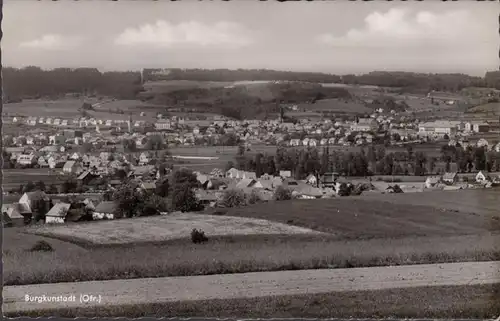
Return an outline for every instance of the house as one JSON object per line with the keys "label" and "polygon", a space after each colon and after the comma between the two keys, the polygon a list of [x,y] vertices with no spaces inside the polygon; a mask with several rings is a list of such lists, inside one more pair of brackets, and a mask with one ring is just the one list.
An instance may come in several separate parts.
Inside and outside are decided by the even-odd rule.
{"label": "house", "polygon": [[75,160],[75,161],[81,158],[80,154],[76,152],[74,153],[69,157],[71,160]]}
{"label": "house", "polygon": [[377,121],[371,118],[361,118],[356,122],[354,122],[351,126],[351,130],[354,131],[359,131],[364,132],[375,131],[378,127]]}
{"label": "house", "polygon": [[50,156],[47,162],[49,166],[49,168],[53,169],[58,168],[63,168],[66,162],[67,161],[63,158],[62,158],[55,156]]}
{"label": "house", "polygon": [[150,165],[145,165],[147,166],[137,166],[134,168],[133,168],[131,172],[129,172],[128,176],[132,178],[141,178],[151,176],[155,174],[155,170],[154,166]]}
{"label": "house", "polygon": [[139,160],[139,164],[140,166],[149,164],[152,159],[151,155],[148,153],[146,152],[144,152],[140,154]]}
{"label": "house", "polygon": [[76,174],[78,175],[84,171],[83,167],[80,162],[74,161],[68,161],[64,164],[63,169],[63,173],[70,174]]}
{"label": "house", "polygon": [[440,181],[440,177],[438,176],[430,176],[426,178],[425,185],[426,188],[430,188],[437,187]]}
{"label": "house", "polygon": [[253,188],[263,188],[263,185],[258,181],[254,179],[248,178],[243,178],[242,180],[237,183],[235,187],[238,189]]}
{"label": "house", "polygon": [[326,173],[322,175],[320,179],[320,183],[321,187],[326,188],[334,188],[338,177],[339,176],[338,173],[333,172],[331,173]]}
{"label": "house", "polygon": [[87,185],[90,181],[96,177],[97,176],[93,174],[91,170],[85,170],[87,171],[83,171],[77,178],[77,181],[80,186]]}
{"label": "house", "polygon": [[46,213],[45,218],[45,223],[48,224],[62,224],[65,222],[65,218],[71,206],[71,204],[62,202],[58,202],[60,203],[57,203]]}
{"label": "house", "polygon": [[289,145],[292,146],[297,146],[301,145],[301,140],[299,139],[291,139]]}
{"label": "house", "polygon": [[289,178],[293,175],[291,175],[291,171],[287,170],[280,170],[279,175],[280,177],[286,179],[284,178]]}
{"label": "house", "polygon": [[17,209],[21,215],[23,215],[25,221],[29,222],[31,219],[33,214],[39,209],[43,211],[48,211],[50,208],[50,199],[44,192],[40,191],[35,191],[31,192],[24,193],[17,203],[19,204]]}
{"label": "house", "polygon": [[18,203],[11,204],[2,204],[2,213],[4,220],[8,221],[8,226],[20,226],[24,225],[25,217],[27,216],[31,217],[32,213],[30,209],[26,205]]}
{"label": "house", "polygon": [[116,205],[113,201],[103,201],[97,205],[94,211],[92,216],[94,220],[113,219],[118,218],[118,213]]}
{"label": "house", "polygon": [[227,171],[226,172],[226,177],[229,178],[236,179],[234,178],[239,178],[239,173],[240,171],[235,168],[232,168]]}
{"label": "house", "polygon": [[17,159],[17,163],[24,166],[29,166],[33,165],[37,163],[37,159],[35,155],[33,154],[20,154]]}
{"label": "house", "polygon": [[216,193],[210,192],[201,189],[197,189],[199,190],[196,190],[195,195],[197,199],[200,203],[205,205],[214,206],[218,200],[219,199]]}
{"label": "house", "polygon": [[316,186],[318,182],[318,178],[313,174],[309,174],[306,179],[305,178],[306,183],[311,185]]}
{"label": "house", "polygon": [[154,191],[156,188],[156,184],[153,182],[142,182],[139,187],[142,190],[147,192],[150,191]]}
{"label": "house", "polygon": [[311,186],[305,185],[307,186],[300,186],[293,191],[292,194],[293,195],[299,199],[314,199],[319,198],[323,196],[321,189]]}
{"label": "house", "polygon": [[487,174],[486,174],[482,172],[484,171],[479,171],[475,178],[476,182],[481,183],[485,183],[492,180],[491,179]]}
{"label": "house", "polygon": [[446,172],[442,177],[442,181],[448,184],[453,184],[457,182],[457,179],[458,177],[456,172]]}

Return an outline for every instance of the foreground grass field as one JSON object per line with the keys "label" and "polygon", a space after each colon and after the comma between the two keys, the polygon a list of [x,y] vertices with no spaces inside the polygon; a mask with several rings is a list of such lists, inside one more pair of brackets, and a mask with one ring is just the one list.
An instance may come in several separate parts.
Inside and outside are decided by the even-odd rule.
{"label": "foreground grass field", "polygon": [[302,234],[319,233],[310,229],[263,220],[248,218],[185,213],[118,220],[113,220],[102,222],[91,222],[83,224],[44,225],[27,229],[30,233],[56,238],[79,244],[92,246],[105,245],[137,245],[143,243],[159,243],[188,237],[193,228],[201,229],[209,235],[216,236],[233,235]]}
{"label": "foreground grass field", "polygon": [[[3,258],[4,285],[12,285],[120,279],[173,276],[181,276],[287,270],[325,268],[341,268],[468,261],[487,261],[500,259],[500,235],[491,234],[447,237],[420,237],[397,239],[380,239],[356,241],[340,241],[320,235],[264,235],[213,237],[208,233],[209,242],[195,245],[185,238],[161,244],[138,245],[134,246],[91,247],[84,248],[71,243],[45,237],[23,233],[22,229],[11,228],[4,231],[4,253]],[[54,252],[30,252],[29,249],[39,240],[45,240],[54,247]]]}
{"label": "foreground grass field", "polygon": [[101,308],[71,309],[61,309],[38,311],[23,315],[16,313],[6,314],[7,317],[29,316],[29,317],[52,316],[71,318],[78,317],[121,317],[125,316],[129,318],[146,317],[223,317],[268,318],[378,318],[457,318],[461,319],[470,318],[492,319],[500,316],[500,285],[481,285],[473,286],[423,287],[419,288],[334,293],[267,297],[251,299],[216,300],[184,302],[175,302],[163,304],[131,305]]}

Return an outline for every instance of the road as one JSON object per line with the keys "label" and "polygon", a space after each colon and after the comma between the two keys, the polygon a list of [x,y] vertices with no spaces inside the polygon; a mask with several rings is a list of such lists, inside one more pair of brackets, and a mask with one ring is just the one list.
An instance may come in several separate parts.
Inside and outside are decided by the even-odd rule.
{"label": "road", "polygon": [[[38,311],[46,309],[131,304],[138,304],[217,299],[249,298],[276,295],[285,295],[370,290],[377,290],[426,286],[469,285],[500,283],[500,261],[493,262],[476,262],[365,268],[310,270],[269,272],[183,277],[173,277],[68,283],[15,286],[4,287],[3,296],[4,300],[3,313]],[[39,303],[25,302],[25,295],[36,296],[75,296],[77,302],[45,302]],[[93,302],[80,303],[80,295],[92,295],[99,299]]]}

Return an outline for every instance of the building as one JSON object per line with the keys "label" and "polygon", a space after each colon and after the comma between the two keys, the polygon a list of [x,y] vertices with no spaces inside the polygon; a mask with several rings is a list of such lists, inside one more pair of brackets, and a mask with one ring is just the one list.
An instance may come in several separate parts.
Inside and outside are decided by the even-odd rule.
{"label": "building", "polygon": [[418,126],[419,130],[417,134],[425,136],[431,135],[434,136],[442,136],[446,135],[451,136],[457,134],[457,125],[451,122],[447,121],[436,121],[434,122],[429,122],[423,123]]}
{"label": "building", "polygon": [[32,154],[23,154],[19,155],[16,162],[21,165],[26,166],[31,166],[37,163],[37,159],[36,155]]}
{"label": "building", "polygon": [[71,206],[71,204],[66,203],[62,202],[58,202],[60,203],[57,203],[46,213],[45,218],[45,223],[48,224],[62,224],[65,222],[65,218]]}
{"label": "building", "polygon": [[166,120],[158,120],[154,125],[154,126],[156,130],[169,130],[171,129],[171,125],[170,121]]}
{"label": "building", "polygon": [[116,204],[112,201],[106,201],[99,203],[96,207],[92,215],[93,219],[94,220],[113,219],[117,218],[118,210],[117,212]]}
{"label": "building", "polygon": [[362,118],[355,122],[350,126],[352,132],[353,131],[359,131],[364,132],[375,131],[378,129],[378,125],[377,121],[371,118]]}
{"label": "building", "polygon": [[453,184],[457,182],[457,179],[458,177],[456,172],[447,172],[443,175],[442,180],[442,181],[448,184]]}
{"label": "building", "polygon": [[63,172],[67,174],[76,174],[78,175],[84,171],[83,167],[80,162],[74,161],[68,161],[64,164],[63,168]]}

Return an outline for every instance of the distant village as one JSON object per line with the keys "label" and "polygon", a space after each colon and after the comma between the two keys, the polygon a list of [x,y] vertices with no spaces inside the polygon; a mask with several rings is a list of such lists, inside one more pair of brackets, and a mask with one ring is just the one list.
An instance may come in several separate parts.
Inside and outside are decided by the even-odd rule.
{"label": "distant village", "polygon": [[[424,122],[400,115],[393,110],[387,111],[381,109],[364,118],[312,121],[304,118],[292,123],[282,119],[270,120],[233,120],[220,116],[202,120],[173,116],[165,120],[159,113],[155,122],[140,120],[135,121],[125,115],[119,119],[97,119],[89,117],[70,119],[43,117],[5,117],[4,122],[26,128],[24,134],[3,136],[4,169],[46,168],[48,174],[58,176],[63,183],[47,186],[42,190],[23,191],[23,187],[3,192],[13,200],[4,203],[2,213],[11,221],[26,221],[40,200],[51,200],[51,209],[47,208],[44,223],[61,223],[80,220],[83,216],[95,220],[116,218],[116,208],[112,200],[93,199],[84,196],[93,193],[101,196],[120,187],[124,180],[134,180],[139,190],[154,192],[160,182],[172,172],[172,166],[161,166],[176,157],[167,151],[172,147],[242,146],[249,150],[254,144],[289,148],[348,147],[379,145],[388,146],[400,146],[438,142],[464,150],[470,147],[484,148],[485,151],[500,153],[500,144],[497,138],[500,131],[499,123],[456,121],[441,121]],[[309,199],[376,193],[406,193],[447,189],[488,188],[500,184],[500,176],[493,170],[476,170],[464,173],[449,164],[438,174],[410,177],[403,180],[393,175],[366,177],[353,177],[331,170],[306,172],[299,178],[290,170],[280,170],[273,174],[234,168],[215,168],[209,173],[194,171],[198,184],[195,190],[196,199],[206,206],[217,207],[226,190],[239,190],[246,194],[256,193],[261,201],[275,201],[275,192],[281,186],[289,190],[294,198]],[[78,196],[78,202],[76,199],[53,202],[60,194]]]}

